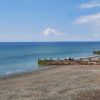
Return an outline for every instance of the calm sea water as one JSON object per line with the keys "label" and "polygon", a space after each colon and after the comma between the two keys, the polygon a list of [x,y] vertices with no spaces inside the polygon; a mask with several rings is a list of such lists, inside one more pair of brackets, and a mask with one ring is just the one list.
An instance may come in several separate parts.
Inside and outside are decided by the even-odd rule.
{"label": "calm sea water", "polygon": [[36,43],[0,43],[0,75],[2,75],[14,73],[28,71],[33,70],[37,70],[39,68],[37,64],[37,62],[38,58],[42,58],[40,59],[46,58],[50,59],[51,57],[55,59],[60,58],[62,59],[66,57],[72,57],[76,58],[80,57],[91,56],[93,50],[100,50],[100,42],[56,42],[52,43],[48,42],[45,43],[41,42],[43,43],[37,42],[39,43],[34,42]]}

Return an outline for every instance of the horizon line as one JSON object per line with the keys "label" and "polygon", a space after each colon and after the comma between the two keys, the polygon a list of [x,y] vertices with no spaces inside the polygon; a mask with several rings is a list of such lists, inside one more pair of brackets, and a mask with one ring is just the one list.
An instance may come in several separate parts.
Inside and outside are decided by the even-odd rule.
{"label": "horizon line", "polygon": [[29,43],[35,42],[36,44],[36,42],[39,43],[37,42],[41,43],[39,42],[44,43],[49,42],[53,43],[51,42],[100,42],[100,41],[0,41],[0,43],[26,43],[24,42]]}

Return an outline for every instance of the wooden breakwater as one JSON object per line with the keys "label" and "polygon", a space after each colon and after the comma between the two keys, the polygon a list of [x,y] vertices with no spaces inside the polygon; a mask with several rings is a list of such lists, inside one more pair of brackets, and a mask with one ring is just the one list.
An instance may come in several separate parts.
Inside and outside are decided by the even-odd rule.
{"label": "wooden breakwater", "polygon": [[100,58],[98,57],[99,58],[94,57],[90,57],[88,58],[84,58],[76,59],[70,58],[66,59],[66,58],[62,60],[58,59],[56,60],[51,59],[53,58],[49,59],[43,59],[45,60],[38,59],[38,65],[100,65]]}
{"label": "wooden breakwater", "polygon": [[94,54],[100,55],[100,50],[96,51],[93,51],[93,55]]}

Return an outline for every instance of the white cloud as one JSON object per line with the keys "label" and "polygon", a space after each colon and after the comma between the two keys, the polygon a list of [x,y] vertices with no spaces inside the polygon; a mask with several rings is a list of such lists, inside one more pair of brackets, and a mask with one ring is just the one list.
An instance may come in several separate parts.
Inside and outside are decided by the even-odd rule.
{"label": "white cloud", "polygon": [[100,1],[98,0],[92,0],[92,1],[88,3],[84,3],[79,6],[82,8],[89,8],[100,7]]}
{"label": "white cloud", "polygon": [[[77,40],[82,41],[84,41],[84,35],[82,35],[78,33],[69,33],[65,32],[67,33],[60,32],[54,29],[50,28],[47,28],[42,32],[43,36],[42,34],[43,39],[47,40],[48,41],[79,41]],[[45,37],[44,38],[44,36],[45,36]],[[85,38],[86,40],[86,37]]]}
{"label": "white cloud", "polygon": [[78,24],[87,24],[92,22],[93,24],[95,22],[96,23],[100,22],[100,13],[95,13],[97,14],[88,15],[79,17],[79,18],[75,20],[75,23]]}
{"label": "white cloud", "polygon": [[97,38],[99,37],[100,39],[100,13],[97,13],[95,14],[83,16],[80,17],[75,20],[75,24],[77,25],[81,25],[79,26],[81,27],[85,30],[90,34],[91,34],[92,37]]}
{"label": "white cloud", "polygon": [[62,32],[60,32],[54,29],[50,28],[46,28],[43,32],[43,35],[48,36],[53,36],[64,35],[64,33]]}
{"label": "white cloud", "polygon": [[[92,28],[90,29],[94,28],[94,29],[94,31],[91,30],[86,33],[82,34],[80,32],[78,33],[74,33],[70,32],[72,33],[69,33],[65,32],[67,33],[60,32],[54,29],[50,28],[46,28],[42,33],[43,35],[42,36],[43,42],[44,40],[47,41],[93,41],[97,40],[95,41],[100,40],[100,34],[98,33],[99,32],[100,32],[100,30],[98,30],[98,32],[97,32],[96,33],[97,29],[95,29],[95,27],[92,27],[93,23],[92,25],[91,23],[91,27],[85,27],[88,28]],[[82,27],[84,27],[83,25]],[[88,33],[89,32],[91,33]]]}

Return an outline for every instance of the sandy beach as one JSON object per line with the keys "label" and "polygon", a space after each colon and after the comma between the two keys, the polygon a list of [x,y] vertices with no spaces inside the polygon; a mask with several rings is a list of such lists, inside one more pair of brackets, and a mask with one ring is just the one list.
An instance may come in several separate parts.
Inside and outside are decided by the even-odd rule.
{"label": "sandy beach", "polygon": [[79,66],[73,65],[69,65],[71,66],[53,66],[47,69],[45,69],[35,72],[31,72],[18,75],[9,76],[9,77],[0,78],[0,100],[99,100],[100,98],[100,65],[77,65]]}

